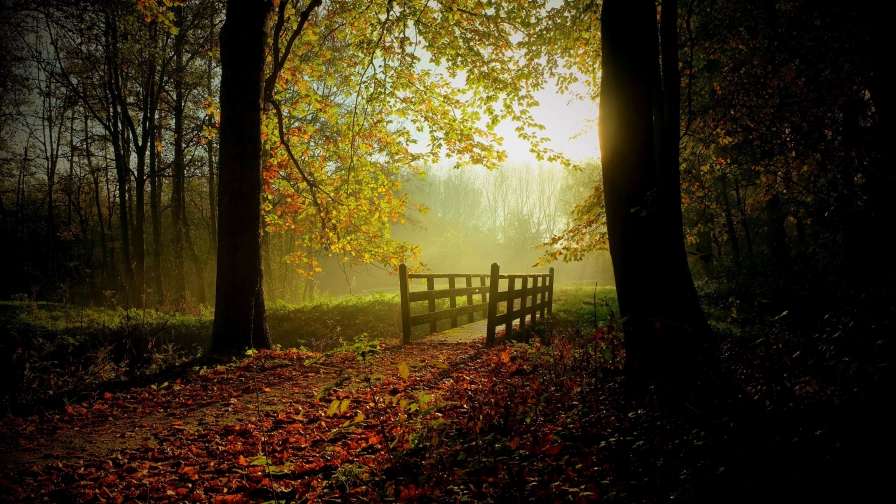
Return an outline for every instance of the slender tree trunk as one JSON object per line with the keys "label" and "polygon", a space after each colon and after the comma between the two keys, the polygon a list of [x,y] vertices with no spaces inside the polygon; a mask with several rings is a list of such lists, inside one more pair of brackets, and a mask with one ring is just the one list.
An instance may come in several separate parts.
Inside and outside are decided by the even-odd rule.
{"label": "slender tree trunk", "polygon": [[145,265],[145,180],[146,148],[144,143],[144,148],[137,151],[137,159],[135,189],[135,207],[133,247],[134,249],[135,301],[136,306],[144,306],[146,300],[144,299],[146,270]]}
{"label": "slender tree trunk", "polygon": [[[659,61],[655,3],[649,0],[604,0],[601,22],[603,66],[599,122],[608,234],[621,314],[626,318],[624,324],[627,376],[636,386],[651,379],[680,377],[701,370],[708,330],[687,265],[685,245],[682,235],[681,199],[678,178],[678,113],[666,112],[671,119],[654,116],[656,110],[677,110],[679,81],[676,49],[668,49],[663,66],[673,75],[658,80]],[[657,82],[665,83],[668,91],[661,95],[671,104],[654,107]],[[675,13],[674,2],[663,1],[664,12]],[[677,49],[677,38],[667,35],[667,45]],[[675,16],[668,14],[664,21],[675,25]],[[663,136],[655,140],[655,132]]]}
{"label": "slender tree trunk", "polygon": [[[209,214],[210,248],[210,255],[213,258],[217,248],[217,204],[216,163],[214,141],[210,137],[206,144],[208,163],[208,192]],[[213,82],[212,59],[209,57],[207,65],[207,87],[208,95],[211,96],[213,91]],[[210,128],[214,128],[214,121],[212,118]]]}
{"label": "slender tree trunk", "polygon": [[766,221],[767,239],[775,267],[782,273],[788,271],[790,264],[790,251],[788,246],[785,226],[786,220],[786,213],[782,207],[780,196],[776,194],[770,197],[766,202]]}
{"label": "slender tree trunk", "polygon": [[720,178],[722,189],[722,200],[728,238],[731,249],[735,260],[735,264],[738,270],[742,269],[741,256],[737,232],[731,210],[728,193],[727,176],[723,174]]}
{"label": "slender tree trunk", "polygon": [[183,60],[183,39],[185,35],[183,31],[183,6],[175,9],[177,22],[181,29],[175,40],[174,111],[174,154],[172,180],[171,205],[172,227],[173,277],[174,298],[179,303],[183,302],[186,294],[184,230],[185,200],[185,169],[183,131],[184,99],[183,84],[184,75]]}
{"label": "slender tree trunk", "polygon": [[748,222],[744,203],[741,195],[739,182],[737,176],[733,177],[735,198],[739,217],[739,221],[744,231],[744,236],[748,253],[752,256],[753,254],[753,245],[751,231]]}
{"label": "slender tree trunk", "polygon": [[[118,190],[119,218],[121,249],[122,273],[122,285],[117,287],[124,290],[123,295],[129,307],[133,302],[134,286],[134,272],[131,251],[128,200],[128,182],[129,170],[128,161],[123,150],[125,143],[120,125],[120,118],[117,100],[112,99],[110,108],[111,114],[109,121]],[[115,60],[111,55],[107,57],[108,85],[109,95],[114,96],[115,90],[112,82],[116,68]],[[111,22],[107,19],[108,27],[108,32],[112,32]],[[110,47],[117,43],[110,35]]]}
{"label": "slender tree trunk", "polygon": [[263,79],[267,33],[273,5],[270,1],[256,0],[248,1],[228,0],[226,18],[220,34],[222,71],[221,82],[221,107],[219,161],[219,196],[216,307],[211,350],[218,353],[239,350],[250,345],[255,348],[270,348],[272,344],[266,320],[261,259],[261,235],[262,147],[261,134]]}
{"label": "slender tree trunk", "polygon": [[151,128],[153,141],[150,147],[149,160],[150,194],[150,216],[152,232],[152,241],[151,280],[156,304],[161,306],[166,302],[164,288],[162,272],[162,261],[163,247],[161,221],[161,178],[159,172],[160,161],[156,143],[158,133],[155,126]]}
{"label": "slender tree trunk", "polygon": [[182,219],[184,234],[184,243],[187,251],[193,264],[194,272],[196,279],[196,302],[203,304],[207,302],[206,291],[205,271],[204,266],[197,252],[192,239],[188,220],[186,214],[186,210],[185,205],[182,205]]}
{"label": "slender tree trunk", "polygon": [[103,211],[100,194],[101,191],[99,177],[99,170],[92,167],[92,156],[89,135],[87,114],[85,112],[84,117],[84,131],[85,151],[87,167],[88,171],[91,175],[94,189],[94,201],[99,227],[102,264],[101,271],[101,284],[105,283],[104,281],[107,271],[108,264],[106,242],[106,232],[103,217]]}

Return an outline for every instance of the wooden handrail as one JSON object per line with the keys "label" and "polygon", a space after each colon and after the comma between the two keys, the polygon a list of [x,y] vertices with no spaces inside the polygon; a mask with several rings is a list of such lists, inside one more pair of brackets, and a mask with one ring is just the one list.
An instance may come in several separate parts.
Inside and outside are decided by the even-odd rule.
{"label": "wooden handrail", "polygon": [[[528,315],[530,323],[535,323],[536,317],[543,319],[552,315],[554,268],[549,268],[549,273],[525,274],[500,274],[499,264],[493,263],[489,274],[470,274],[450,273],[428,274],[408,274],[406,264],[401,264],[399,268],[402,327],[402,341],[409,344],[412,327],[428,323],[430,333],[436,332],[438,320],[451,319],[451,328],[458,327],[458,316],[467,315],[467,323],[473,322],[475,312],[482,311],[483,318],[487,318],[486,343],[490,345],[494,344],[497,325],[505,325],[505,337],[511,337],[513,332],[513,321],[519,320],[519,331],[525,331]],[[411,316],[410,303],[427,301],[427,313]],[[426,279],[427,290],[410,292],[410,279]],[[448,298],[450,309],[436,311],[436,300]],[[435,279],[448,279],[448,289],[435,289]],[[456,298],[466,296],[466,305],[458,307]],[[501,292],[499,284],[505,278],[509,287]],[[504,313],[498,314],[498,303],[506,303]],[[464,279],[465,287],[456,287],[458,278]],[[473,297],[478,293],[481,302],[474,304]],[[479,286],[473,286],[473,278],[480,278]],[[515,288],[518,280],[521,288]],[[517,299],[521,307],[516,308]]]}

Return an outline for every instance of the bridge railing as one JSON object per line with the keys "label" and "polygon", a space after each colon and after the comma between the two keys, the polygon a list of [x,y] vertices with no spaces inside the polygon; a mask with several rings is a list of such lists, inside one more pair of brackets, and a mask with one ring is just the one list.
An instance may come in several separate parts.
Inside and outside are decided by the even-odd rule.
{"label": "bridge railing", "polygon": [[[402,338],[405,343],[410,342],[412,327],[429,324],[429,333],[437,332],[437,321],[449,319],[452,328],[458,327],[458,319],[466,314],[466,323],[474,322],[474,313],[481,311],[483,318],[487,319],[486,342],[490,345],[494,343],[497,326],[505,325],[505,337],[512,336],[515,321],[519,320],[519,330],[524,331],[529,316],[529,323],[551,316],[553,297],[554,269],[550,268],[547,274],[517,274],[501,275],[499,264],[493,263],[490,274],[408,274],[406,265],[401,264],[399,270],[402,322]],[[414,279],[426,279],[427,290],[410,292],[410,281]],[[427,301],[427,312],[411,316],[411,303]],[[448,289],[435,289],[435,279],[448,279]],[[449,299],[449,309],[437,310],[437,299]],[[457,297],[465,298],[465,306],[457,306]],[[506,290],[501,289],[501,280],[506,280]],[[458,280],[463,282],[464,286],[458,286]],[[479,297],[478,302],[474,302],[474,296]],[[474,285],[474,279],[478,280],[478,285]]]}

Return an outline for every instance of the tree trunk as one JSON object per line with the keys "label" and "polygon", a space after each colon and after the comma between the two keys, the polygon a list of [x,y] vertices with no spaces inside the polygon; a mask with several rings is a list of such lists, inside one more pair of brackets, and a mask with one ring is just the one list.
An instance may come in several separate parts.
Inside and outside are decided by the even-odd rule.
{"label": "tree trunk", "polygon": [[129,167],[122,151],[122,141],[117,110],[117,106],[113,100],[112,109],[112,117],[110,121],[112,132],[112,143],[118,190],[119,221],[121,248],[122,274],[122,282],[118,287],[124,289],[122,293],[127,305],[131,305],[133,294],[134,276],[133,263],[131,259],[131,246],[130,241],[127,197],[128,193],[127,182]]}
{"label": "tree trunk", "polygon": [[102,262],[100,278],[101,278],[100,284],[104,286],[108,262],[107,256],[106,235],[103,218],[103,212],[100,195],[99,168],[95,169],[92,165],[92,155],[91,151],[88,124],[87,114],[85,111],[84,118],[84,135],[86,162],[88,171],[91,175],[94,189],[94,201],[97,218],[99,224],[98,228],[100,233],[100,241]]}
{"label": "tree trunk", "polygon": [[134,220],[135,224],[133,237],[134,259],[135,304],[141,307],[145,305],[145,276],[146,272],[145,263],[145,188],[146,143],[145,141],[143,147],[137,150],[137,165],[135,185],[135,213]]}
{"label": "tree trunk", "polygon": [[[213,139],[209,138],[206,144],[208,163],[208,188],[210,247],[210,255],[213,260],[217,247],[217,194],[215,152]],[[208,96],[212,96],[213,90],[213,73],[212,68],[213,62],[212,58],[208,58],[207,65],[207,85]],[[210,128],[214,128],[214,118],[210,117]]]}
{"label": "tree trunk", "polygon": [[174,111],[174,154],[172,180],[171,205],[172,227],[173,277],[174,299],[179,304],[184,303],[186,292],[185,269],[184,223],[185,189],[185,170],[183,132],[184,99],[183,92],[183,82],[185,69],[183,67],[183,41],[185,34],[183,30],[183,6],[175,8],[176,16],[176,22],[180,29],[175,40]]}
{"label": "tree trunk", "polygon": [[[655,3],[648,0],[606,0],[603,5],[601,25],[603,63],[599,123],[608,234],[621,314],[627,320],[624,324],[627,376],[636,385],[661,377],[682,377],[701,368],[708,331],[688,267],[682,231],[681,200],[678,170],[678,92],[677,39],[668,34],[675,32],[675,2],[664,1],[665,22],[673,25],[662,29],[667,38],[664,66],[672,75],[660,79]],[[666,92],[657,95],[655,87],[659,81],[666,85]],[[654,96],[661,96],[667,103],[655,107]],[[655,110],[667,112],[656,118]],[[655,131],[663,136],[656,140]]]}
{"label": "tree trunk", "polygon": [[220,102],[221,106],[219,160],[219,195],[216,306],[211,349],[215,353],[238,351],[249,346],[258,349],[272,347],[270,335],[266,322],[261,259],[261,234],[262,146],[261,135],[263,79],[267,33],[273,5],[270,1],[256,0],[250,1],[228,0],[225,19],[220,35],[222,72]]}
{"label": "tree trunk", "polygon": [[157,132],[155,126],[151,128],[153,141],[150,147],[149,160],[150,194],[150,216],[153,242],[151,266],[150,270],[152,287],[156,304],[160,306],[166,302],[162,273],[162,261],[163,247],[161,225],[161,189],[159,169],[160,161],[156,145]]}
{"label": "tree trunk", "polygon": [[[182,221],[184,233],[184,244],[193,264],[197,287],[195,299],[198,303],[203,304],[207,303],[206,292],[206,286],[204,265],[199,257],[193,242],[188,220],[186,214],[186,205],[181,205],[182,214],[181,221]],[[185,198],[183,201],[185,204]]]}
{"label": "tree trunk", "polygon": [[753,241],[749,225],[747,219],[746,208],[740,191],[741,191],[740,185],[738,181],[738,176],[733,176],[735,198],[739,217],[739,220],[744,231],[744,235],[747,251],[751,257],[753,254]]}
{"label": "tree trunk", "polygon": [[720,180],[722,187],[722,202],[724,206],[724,212],[727,234],[729,239],[729,243],[733,253],[737,270],[742,269],[741,256],[737,232],[731,210],[728,193],[727,179],[725,174],[721,175]]}
{"label": "tree trunk", "polygon": [[773,194],[766,202],[765,208],[766,212],[766,223],[767,239],[773,261],[774,261],[774,267],[782,274],[788,272],[790,265],[790,252],[788,244],[785,225],[787,215],[781,204],[781,197],[777,194]]}

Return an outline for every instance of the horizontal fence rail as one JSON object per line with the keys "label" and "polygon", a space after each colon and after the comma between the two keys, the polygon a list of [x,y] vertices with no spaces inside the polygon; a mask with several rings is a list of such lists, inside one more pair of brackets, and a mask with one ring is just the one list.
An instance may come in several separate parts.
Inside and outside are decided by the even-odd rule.
{"label": "horizontal fence rail", "polygon": [[[408,274],[406,264],[401,264],[399,268],[403,342],[409,343],[412,327],[429,323],[429,333],[437,332],[437,321],[450,319],[452,328],[458,327],[458,318],[466,315],[466,323],[474,322],[474,313],[481,311],[483,318],[487,319],[486,344],[493,344],[497,325],[505,325],[505,336],[510,337],[513,332],[513,322],[519,319],[519,330],[524,331],[526,327],[526,317],[530,316],[530,323],[551,316],[553,296],[554,269],[550,268],[548,274],[500,274],[500,266],[496,263],[491,266],[491,274],[458,274],[452,273],[436,274]],[[411,316],[410,303],[427,301],[427,312]],[[411,279],[425,279],[428,288],[424,291],[410,292]],[[449,309],[436,310],[436,300],[449,298]],[[448,289],[435,289],[435,279],[448,279]],[[457,307],[457,297],[465,297],[466,305]],[[500,290],[501,279],[507,279],[507,290]],[[504,313],[498,314],[499,303],[505,303]],[[464,286],[458,287],[458,280],[463,280]],[[474,296],[478,296],[478,303],[474,302]],[[478,285],[474,285],[474,279],[478,279]]]}

